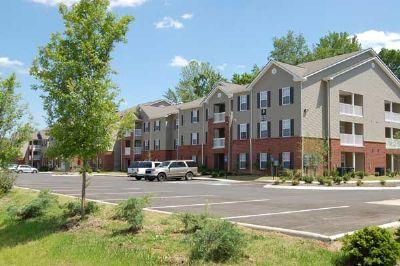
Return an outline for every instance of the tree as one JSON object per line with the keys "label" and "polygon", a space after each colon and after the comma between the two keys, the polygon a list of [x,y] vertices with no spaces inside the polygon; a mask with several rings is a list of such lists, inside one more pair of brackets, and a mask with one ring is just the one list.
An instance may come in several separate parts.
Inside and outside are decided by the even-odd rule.
{"label": "tree", "polygon": [[87,174],[89,167],[89,160],[108,149],[118,128],[119,123],[118,104],[116,98],[118,90],[111,80],[111,76],[114,72],[110,67],[111,55],[116,43],[124,42],[128,27],[133,18],[129,16],[117,17],[109,11],[109,0],[82,0],[69,8],[60,4],[59,11],[64,22],[64,32],[52,34],[49,43],[45,46],[40,48],[31,68],[31,74],[40,82],[32,87],[43,92],[44,107],[47,111],[50,134],[55,140],[50,148],[62,158],[79,158],[83,161],[82,174],[81,213],[83,219],[85,214],[85,197],[87,182]]}
{"label": "tree", "polygon": [[233,84],[234,83],[236,84],[243,85],[250,84],[260,72],[260,68],[256,65],[254,65],[252,71],[249,73],[245,73],[247,72],[240,74],[234,73],[231,80]]}
{"label": "tree", "polygon": [[176,90],[168,89],[164,96],[165,98],[172,103],[188,102],[202,97],[206,95],[211,91],[215,84],[223,80],[225,80],[222,75],[212,68],[212,66],[208,63],[203,62],[191,61],[188,65],[182,68],[181,73],[181,77],[179,82],[175,89]]}
{"label": "tree", "polygon": [[26,106],[20,104],[21,96],[14,91],[19,85],[16,80],[15,73],[4,79],[0,79],[0,169],[5,167],[10,163],[20,156],[23,144],[28,140],[33,130],[28,118],[26,117],[27,110]]}
{"label": "tree", "polygon": [[346,32],[329,32],[328,34],[320,38],[318,43],[315,45],[312,56],[312,60],[322,59],[335,56],[344,54],[354,52],[361,50],[361,44],[359,43],[356,35],[352,36]]}
{"label": "tree", "polygon": [[297,35],[292,31],[288,31],[286,35],[280,38],[275,37],[273,40],[273,44],[274,48],[270,53],[269,58],[285,63],[296,65],[309,60],[310,50],[303,35],[301,33]]}
{"label": "tree", "polygon": [[379,56],[382,60],[393,72],[400,80],[400,50],[390,49],[383,48],[379,53]]}

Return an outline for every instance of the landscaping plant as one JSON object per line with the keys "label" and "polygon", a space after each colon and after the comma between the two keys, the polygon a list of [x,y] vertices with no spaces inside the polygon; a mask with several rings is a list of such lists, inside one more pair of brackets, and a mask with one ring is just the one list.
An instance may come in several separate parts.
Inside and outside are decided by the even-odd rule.
{"label": "landscaping plant", "polygon": [[362,180],[359,179],[359,181],[358,179],[356,185],[359,186],[361,186],[363,184]]}
{"label": "landscaping plant", "polygon": [[144,208],[149,205],[150,201],[150,196],[145,196],[141,198],[130,198],[127,200],[120,202],[116,210],[116,217],[122,220],[127,221],[130,226],[129,231],[134,232],[141,230],[143,223],[144,218],[143,209]]}
{"label": "landscaping plant", "polygon": [[203,229],[206,222],[209,217],[207,213],[199,214],[195,214],[187,212],[178,215],[178,219],[183,223],[184,227],[184,232],[188,234],[190,233],[194,233],[198,230],[199,230]]}
{"label": "landscaping plant", "polygon": [[[80,201],[71,201],[64,205],[64,216],[69,217],[74,217],[79,215],[81,211],[81,205]],[[90,201],[88,203],[87,201],[85,208],[85,212],[86,214],[90,214],[95,212],[98,211],[99,207],[94,202]]]}
{"label": "landscaping plant", "polygon": [[33,218],[44,216],[49,207],[55,204],[59,204],[55,196],[50,194],[50,191],[44,190],[39,193],[39,195],[28,203],[24,205],[19,209],[12,207],[8,208],[9,216],[18,219],[16,220],[24,221]]}
{"label": "landscaping plant", "polygon": [[294,178],[293,180],[292,178],[292,186],[296,186],[300,184],[300,183],[299,179]]}
{"label": "landscaping plant", "polygon": [[391,234],[388,230],[373,226],[371,227],[367,227],[354,233],[353,235],[347,236],[344,240],[342,249],[351,265],[386,265],[384,266],[396,265],[396,261],[400,254],[400,245],[393,238]]}
{"label": "landscaping plant", "polygon": [[11,172],[5,171],[0,171],[0,196],[5,194],[9,192],[12,188],[15,182],[16,178],[15,174]]}
{"label": "landscaping plant", "polygon": [[315,179],[311,176],[305,176],[302,178],[305,183],[311,184],[314,180]]}

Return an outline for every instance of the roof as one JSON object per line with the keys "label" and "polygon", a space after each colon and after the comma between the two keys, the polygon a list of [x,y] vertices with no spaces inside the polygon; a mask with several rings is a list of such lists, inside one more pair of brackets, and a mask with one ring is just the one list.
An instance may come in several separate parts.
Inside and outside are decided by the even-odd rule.
{"label": "roof", "polygon": [[178,110],[176,106],[175,105],[160,107],[156,107],[149,105],[143,105],[145,106],[140,106],[141,110],[147,115],[149,119],[153,119],[165,117],[169,115],[178,113]]}
{"label": "roof", "polygon": [[197,108],[201,107],[202,103],[205,98],[206,97],[202,97],[195,100],[189,102],[183,103],[174,106],[177,108],[181,110]]}
{"label": "roof", "polygon": [[307,70],[306,68],[300,66],[296,66],[281,62],[277,61],[275,61],[276,64],[282,68],[294,74],[299,77],[303,77]]}

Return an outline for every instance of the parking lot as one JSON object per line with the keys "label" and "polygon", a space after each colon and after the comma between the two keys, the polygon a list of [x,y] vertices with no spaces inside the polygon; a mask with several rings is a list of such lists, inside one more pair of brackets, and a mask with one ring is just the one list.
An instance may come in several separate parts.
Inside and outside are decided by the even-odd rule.
{"label": "parking lot", "polygon": [[[153,195],[150,209],[169,213],[188,212],[202,213],[207,209],[210,214],[235,222],[262,229],[276,230],[292,234],[314,237],[327,240],[336,238],[345,233],[370,225],[382,225],[398,221],[400,217],[400,189],[374,190],[351,190],[347,191],[327,190],[278,189],[271,187],[265,187],[265,184],[252,182],[239,182],[219,180],[203,180],[159,182],[135,181],[119,176],[92,176],[90,185],[87,190],[87,198],[112,203],[117,203],[130,197],[138,197],[148,194]],[[73,196],[80,196],[81,176],[58,176],[51,174],[39,173],[41,174],[20,174],[17,180],[17,186],[22,187],[36,189],[48,188],[57,193]]]}

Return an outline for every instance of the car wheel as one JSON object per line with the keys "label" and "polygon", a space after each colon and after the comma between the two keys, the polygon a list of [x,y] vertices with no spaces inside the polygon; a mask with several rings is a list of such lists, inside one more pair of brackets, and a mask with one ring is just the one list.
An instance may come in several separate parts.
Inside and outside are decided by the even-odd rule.
{"label": "car wheel", "polygon": [[33,172],[34,173],[36,173],[34,174],[38,173],[35,169]]}
{"label": "car wheel", "polygon": [[147,180],[151,182],[154,181],[155,178],[153,177],[147,177]]}
{"label": "car wheel", "polygon": [[166,181],[166,177],[165,173],[159,173],[157,177],[158,180],[161,181]]}
{"label": "car wheel", "polygon": [[185,179],[186,180],[192,180],[193,178],[193,173],[192,172],[188,172],[187,174],[186,172]]}
{"label": "car wheel", "polygon": [[140,181],[142,178],[143,177],[136,177],[135,176],[136,180]]}
{"label": "car wheel", "polygon": [[19,175],[20,174],[24,172],[21,170],[18,171]]}

